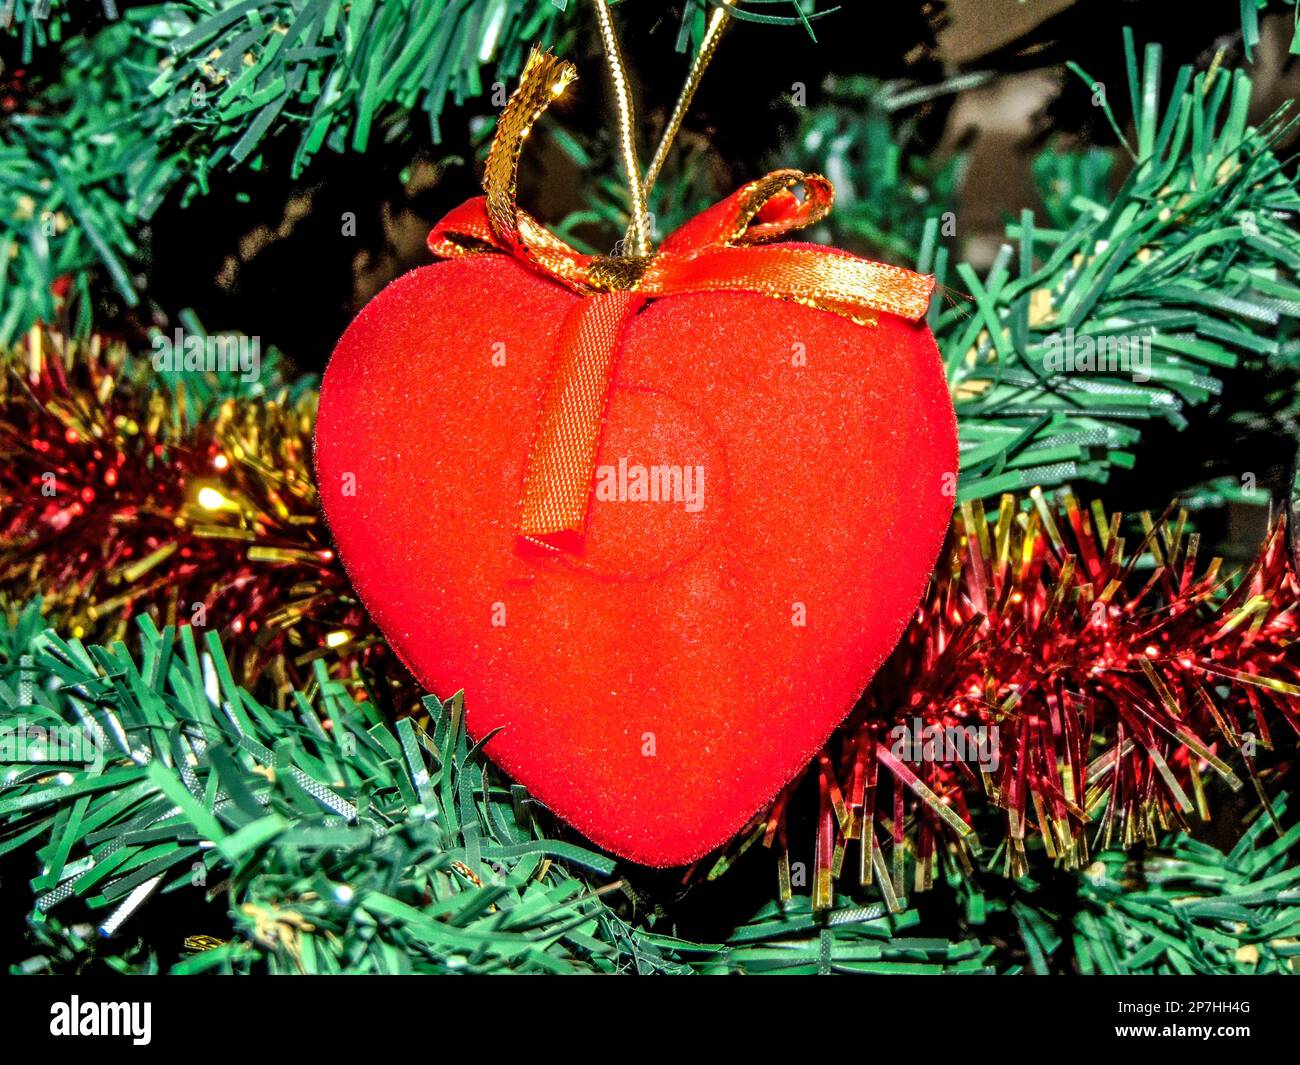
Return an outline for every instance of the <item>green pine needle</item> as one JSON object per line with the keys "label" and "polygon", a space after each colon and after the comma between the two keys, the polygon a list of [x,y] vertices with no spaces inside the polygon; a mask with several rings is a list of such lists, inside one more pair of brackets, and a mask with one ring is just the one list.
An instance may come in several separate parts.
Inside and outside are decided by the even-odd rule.
{"label": "green pine needle", "polygon": [[[485,769],[481,746],[471,750],[464,732],[462,701],[427,699],[428,728],[406,720],[391,728],[318,668],[316,692],[295,694],[293,715],[271,710],[234,684],[215,634],[197,642],[193,629],[159,632],[143,618],[138,659],[121,646],[87,648],[42,629],[35,605],[5,634],[0,685],[0,826],[0,852],[32,851],[39,860],[33,923],[77,900],[89,908],[102,932],[117,931],[160,894],[191,895],[196,916],[207,899],[224,899],[236,934],[226,943],[169,965],[174,972],[613,972],[635,963],[645,969],[678,968],[645,943],[632,948],[630,931],[593,888],[613,871],[610,858],[542,836],[520,796]],[[42,727],[47,738],[94,740],[85,746],[39,747]],[[597,880],[580,879],[566,868],[584,869]]]}
{"label": "green pine needle", "polygon": [[[30,936],[40,952],[12,966],[13,973],[77,970],[93,957],[122,972],[225,973],[592,973],[985,971],[993,948],[897,935],[919,918],[845,901],[829,915],[814,915],[806,898],[768,906],[721,945],[695,944],[633,924],[604,900],[618,891],[612,858],[544,835],[524,789],[505,783],[484,760],[491,737],[471,747],[463,727],[463,700],[426,697],[427,725],[407,719],[390,726],[317,664],[313,690],[291,694],[292,712],[272,710],[235,684],[215,632],[200,640],[189,626],[160,632],[146,616],[139,621],[139,653],[65,640],[45,628],[36,602],[0,632],[0,857],[33,863]],[[234,929],[187,956],[164,957],[134,934],[162,896],[193,916],[195,937],[211,936],[214,911]]]}
{"label": "green pine needle", "polygon": [[[1229,852],[1186,836],[1177,836],[1160,851],[1137,863],[1116,852],[1106,852],[1082,876],[1079,893],[1084,906],[1074,921],[1074,947],[1079,970],[1085,974],[1134,975],[1186,974],[1258,975],[1300,972],[1300,865],[1294,864],[1300,824],[1279,835],[1268,817],[1261,813]],[[1274,813],[1280,817],[1286,808],[1284,795],[1273,800]]]}

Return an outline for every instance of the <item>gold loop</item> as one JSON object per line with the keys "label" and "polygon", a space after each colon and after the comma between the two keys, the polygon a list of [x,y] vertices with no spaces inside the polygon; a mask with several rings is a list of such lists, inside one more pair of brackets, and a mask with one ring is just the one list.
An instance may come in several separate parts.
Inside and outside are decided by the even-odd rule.
{"label": "gold loop", "polygon": [[[817,223],[829,215],[834,205],[834,187],[825,176],[789,169],[781,169],[770,173],[746,186],[744,190],[736,227],[729,242],[753,242],[771,239]],[[802,184],[805,196],[789,217],[770,222],[751,224],[760,211],[776,196]]]}
{"label": "gold loop", "polygon": [[710,16],[699,50],[693,61],[686,81],[677,100],[646,174],[644,192],[648,204],[651,192],[701,81],[717,49],[721,37],[729,22],[729,6],[732,0],[722,0]]}
{"label": "gold loop", "polygon": [[518,163],[525,143],[533,126],[553,100],[578,76],[573,64],[534,47],[526,64],[519,84],[500,116],[486,164],[484,179],[488,220],[495,237],[514,252],[528,252],[519,233],[519,214],[516,204]]}

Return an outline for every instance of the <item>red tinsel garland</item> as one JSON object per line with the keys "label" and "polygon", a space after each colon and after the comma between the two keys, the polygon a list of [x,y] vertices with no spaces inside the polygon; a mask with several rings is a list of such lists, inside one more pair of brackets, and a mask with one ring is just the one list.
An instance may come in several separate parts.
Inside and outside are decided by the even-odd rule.
{"label": "red tinsel garland", "polygon": [[[1032,837],[1071,868],[1087,862],[1091,847],[1153,839],[1158,829],[1209,816],[1208,775],[1242,788],[1242,772],[1265,797],[1257,755],[1300,732],[1300,651],[1297,647],[1297,586],[1280,521],[1240,580],[1222,578],[1217,558],[1197,574],[1198,537],[1173,508],[1156,520],[1141,514],[1135,543],[1125,541],[1121,516],[1082,508],[1068,491],[1053,503],[1035,490],[1026,501],[1006,495],[993,516],[977,502],[961,506],[932,586],[893,656],[815,765],[819,799],[814,900],[824,906],[854,849],[857,880],[876,884],[896,904],[910,855],[916,888],[928,887],[943,860],[969,869],[979,848],[972,811],[989,804],[1003,814],[1005,870],[1021,874]],[[297,403],[224,401],[191,423],[184,398],[133,372],[124,347],[96,342],[76,348],[59,337],[33,332],[26,350],[9,354],[0,383],[0,584],[12,607],[41,594],[49,620],[69,634],[101,641],[123,637],[132,615],[147,610],[165,623],[191,623],[195,603],[221,632],[246,684],[270,679],[282,692],[314,682],[310,664],[323,657],[335,676],[383,680],[403,708],[419,696],[352,595],[343,572],[322,536],[307,461],[315,397]],[[754,841],[779,847],[783,892],[792,890],[788,814],[793,786],[712,867],[715,876]]]}
{"label": "red tinsel garland", "polygon": [[265,678],[281,694],[313,683],[312,662],[327,658],[334,676],[353,676],[357,664],[381,665],[413,706],[419,698],[413,683],[394,662],[353,594],[324,532],[308,465],[316,396],[245,401],[214,398],[196,404],[194,396],[160,383],[148,361],[98,337],[83,345],[34,329],[25,348],[8,354],[0,378],[0,587],[12,610],[41,595],[46,616],[67,635],[106,642],[125,637],[131,617],[148,611],[161,623],[212,627],[227,639],[239,679],[250,687]]}
{"label": "red tinsel garland", "polygon": [[[1219,558],[1197,573],[1198,534],[1187,531],[1187,514],[1172,507],[1156,521],[1142,514],[1137,544],[1124,540],[1120,516],[1084,510],[1067,490],[1054,505],[1035,489],[1030,507],[1008,495],[991,518],[978,502],[961,507],[932,587],[898,648],[817,765],[820,800],[814,898],[829,906],[833,879],[842,874],[848,841],[859,840],[857,880],[878,883],[889,901],[904,893],[905,858],[915,861],[915,889],[929,887],[942,858],[969,870],[979,848],[970,809],[986,801],[1004,814],[1004,869],[1012,876],[1026,871],[1026,843],[1037,834],[1049,856],[1074,869],[1089,861],[1090,846],[1131,845],[1173,825],[1186,828],[1192,815],[1209,819],[1208,775],[1240,789],[1242,769],[1267,805],[1256,754],[1300,733],[1300,660],[1296,577],[1288,562],[1283,522],[1275,526],[1254,563],[1239,581],[1221,578]],[[785,813],[791,788],[747,839],[781,843],[783,890],[790,892]],[[731,863],[730,851],[714,870]]]}

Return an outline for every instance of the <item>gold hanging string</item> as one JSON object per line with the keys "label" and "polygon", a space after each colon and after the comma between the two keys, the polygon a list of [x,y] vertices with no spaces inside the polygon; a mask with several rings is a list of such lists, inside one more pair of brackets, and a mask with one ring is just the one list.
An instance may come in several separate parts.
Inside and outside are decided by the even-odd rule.
{"label": "gold hanging string", "polygon": [[594,0],[604,49],[613,84],[618,116],[620,150],[628,179],[631,217],[626,237],[626,254],[637,257],[648,255],[650,248],[650,229],[644,188],[635,145],[635,115],[630,83],[608,5],[606,0]]}
{"label": "gold hanging string", "polygon": [[689,73],[646,174],[644,185],[644,193],[648,205],[651,192],[674,140],[683,122],[704,74],[714,55],[722,35],[730,21],[729,9],[734,0],[722,0],[710,16],[699,50],[692,63]]}

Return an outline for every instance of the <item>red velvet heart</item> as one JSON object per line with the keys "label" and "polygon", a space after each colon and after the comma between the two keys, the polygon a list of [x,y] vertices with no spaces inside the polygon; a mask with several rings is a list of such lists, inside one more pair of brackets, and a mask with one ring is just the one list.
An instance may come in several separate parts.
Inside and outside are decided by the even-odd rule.
{"label": "red velvet heart", "polygon": [[[524,470],[562,319],[578,296],[503,255],[481,255],[413,270],[365,306],[338,344],[324,379],[316,433],[317,475],[327,517],[355,588],[388,638],[422,684],[443,698],[465,688],[468,732],[476,739],[499,727],[486,752],[550,808],[603,847],[637,862],[667,867],[699,858],[734,835],[809,761],[853,704],[897,639],[923,591],[949,521],[957,457],[955,417],[929,329],[883,313],[870,327],[795,303],[747,294],[690,294],[651,302],[629,325],[618,363],[598,459],[597,487],[581,551],[550,556],[522,554],[516,533]],[[659,501],[638,499],[639,468],[666,467]]]}

